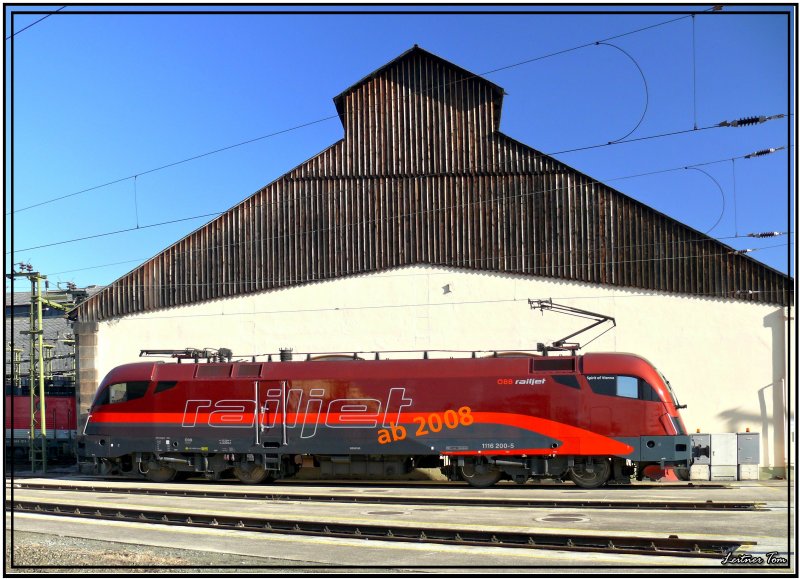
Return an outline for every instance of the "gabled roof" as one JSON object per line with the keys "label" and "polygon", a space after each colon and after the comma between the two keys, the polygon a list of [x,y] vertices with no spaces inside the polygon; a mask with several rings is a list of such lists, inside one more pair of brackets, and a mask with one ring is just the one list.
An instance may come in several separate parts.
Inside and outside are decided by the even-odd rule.
{"label": "gabled roof", "polygon": [[475,79],[490,88],[496,95],[499,106],[505,93],[501,87],[461,67],[419,47],[416,43],[414,46],[386,64],[375,70],[344,90],[333,99],[342,124],[345,125],[345,96],[357,90],[370,81],[384,74],[399,63],[417,56],[443,65],[464,78],[461,80]]}
{"label": "gabled roof", "polygon": [[[346,123],[345,137],[282,176],[119,279],[69,313],[80,321],[93,321],[416,264],[422,264],[508,273],[679,294],[777,304],[792,302],[793,279],[685,225],[535,149],[502,134],[497,127],[502,89],[416,46],[341,93],[335,100]],[[433,92],[426,87],[451,87]]]}

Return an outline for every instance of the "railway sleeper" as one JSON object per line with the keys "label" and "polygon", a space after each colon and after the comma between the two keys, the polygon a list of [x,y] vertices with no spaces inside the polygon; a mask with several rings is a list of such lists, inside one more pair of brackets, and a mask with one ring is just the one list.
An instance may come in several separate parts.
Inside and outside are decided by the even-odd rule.
{"label": "railway sleeper", "polygon": [[62,516],[75,516],[104,519],[123,519],[128,521],[174,525],[206,526],[218,528],[321,536],[443,543],[599,552],[719,558],[746,546],[752,547],[756,544],[750,541],[715,539],[682,539],[675,535],[642,537],[550,533],[510,532],[469,529],[449,529],[342,523],[277,519],[231,517],[144,510],[140,509],[82,507],[71,506],[66,510],[57,504],[15,500],[6,504],[6,511],[47,513]]}

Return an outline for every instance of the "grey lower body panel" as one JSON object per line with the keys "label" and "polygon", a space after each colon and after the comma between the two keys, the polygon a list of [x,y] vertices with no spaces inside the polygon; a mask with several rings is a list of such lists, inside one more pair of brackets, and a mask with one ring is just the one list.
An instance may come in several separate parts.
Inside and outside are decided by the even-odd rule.
{"label": "grey lower body panel", "polygon": [[692,461],[692,454],[691,437],[684,435],[676,435],[672,436],[657,436],[623,437],[615,439],[634,448],[633,452],[623,457],[634,462],[641,463],[657,463],[667,465],[689,466]]}

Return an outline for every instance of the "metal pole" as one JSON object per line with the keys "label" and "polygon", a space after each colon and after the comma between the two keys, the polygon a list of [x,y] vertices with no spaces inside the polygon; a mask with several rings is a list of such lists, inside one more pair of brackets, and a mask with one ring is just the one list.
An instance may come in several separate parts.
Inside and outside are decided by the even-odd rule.
{"label": "metal pole", "polygon": [[28,380],[30,404],[29,456],[32,470],[35,470],[36,456],[36,439],[35,435],[36,421],[36,390],[33,384],[35,368],[35,345],[33,337],[36,326],[35,315],[36,310],[35,305],[36,301],[35,294],[36,286],[34,276],[28,276],[31,286],[31,299],[29,313],[29,326],[28,330],[29,338],[29,369]]}
{"label": "metal pole", "polygon": [[37,371],[39,400],[40,429],[42,472],[46,472],[47,466],[47,437],[45,399],[45,378],[43,352],[43,335],[42,298],[41,294],[43,277],[36,273],[37,291],[36,295],[37,307],[37,325],[36,329],[37,333],[38,367]]}
{"label": "metal pole", "polygon": [[255,445],[258,446],[260,445],[260,429],[261,425],[260,414],[259,387],[259,382],[254,380],[254,390],[255,412]]}
{"label": "metal pole", "polygon": [[286,422],[288,409],[287,408],[287,384],[286,380],[281,382],[282,396],[281,413],[280,415],[282,423],[282,445],[284,446],[288,444],[287,431],[287,427]]}

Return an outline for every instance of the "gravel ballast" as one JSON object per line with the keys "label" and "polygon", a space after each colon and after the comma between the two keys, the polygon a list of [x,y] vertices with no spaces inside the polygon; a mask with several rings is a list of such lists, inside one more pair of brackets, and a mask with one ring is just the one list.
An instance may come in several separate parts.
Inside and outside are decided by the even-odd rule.
{"label": "gravel ballast", "polygon": [[[231,554],[157,547],[19,531],[13,532],[13,567],[11,558],[12,540],[11,532],[6,529],[5,573],[80,573],[85,570],[93,573],[211,573],[215,574],[240,573],[277,574],[289,571],[295,573],[303,568],[312,573],[369,573],[369,569],[350,569],[342,567],[321,567],[296,561],[270,558],[251,557]],[[379,573],[386,573],[387,569],[379,569]]]}

